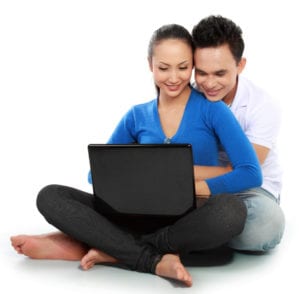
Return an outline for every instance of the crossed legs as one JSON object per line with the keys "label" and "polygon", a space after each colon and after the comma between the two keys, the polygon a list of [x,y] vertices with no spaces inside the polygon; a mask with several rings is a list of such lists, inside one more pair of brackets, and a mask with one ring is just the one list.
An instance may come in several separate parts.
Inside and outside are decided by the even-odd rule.
{"label": "crossed legs", "polygon": [[152,234],[145,235],[137,239],[133,235],[107,219],[95,210],[92,195],[72,188],[56,185],[52,185],[44,188],[38,195],[37,206],[48,222],[56,227],[61,232],[44,235],[34,236],[19,235],[11,238],[12,245],[17,252],[33,258],[48,259],[80,260],[83,269],[89,269],[97,263],[121,263],[133,270],[153,273],[160,276],[178,280],[189,286],[193,285],[191,276],[180,260],[179,253],[197,250],[203,250],[217,247],[229,241],[233,236],[237,235],[242,231],[246,215],[246,209],[243,203],[238,198],[231,195],[226,195],[211,198],[205,205],[184,217],[174,224]]}
{"label": "crossed legs", "polygon": [[[14,248],[19,254],[23,254],[34,259],[52,259],[76,261],[80,261],[81,269],[88,270],[96,264],[103,264],[108,263],[112,264],[120,262],[117,259],[97,249],[92,248],[90,249],[85,245],[78,241],[60,232],[59,232],[40,235],[19,235],[11,237],[11,243]],[[187,286],[192,286],[192,277],[181,262],[179,256],[174,254],[165,254],[156,266],[155,274],[162,277],[174,279],[182,282]]]}

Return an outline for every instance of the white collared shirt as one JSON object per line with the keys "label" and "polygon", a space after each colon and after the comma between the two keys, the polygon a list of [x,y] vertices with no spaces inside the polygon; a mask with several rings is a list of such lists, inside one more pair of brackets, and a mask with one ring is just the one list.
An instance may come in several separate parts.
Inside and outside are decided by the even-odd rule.
{"label": "white collared shirt", "polygon": [[278,103],[273,99],[264,91],[255,85],[243,76],[239,76],[237,91],[230,108],[239,122],[246,135],[252,144],[260,145],[269,148],[270,150],[262,166],[263,178],[263,183],[262,187],[272,193],[277,198],[279,197],[282,186],[282,170],[279,163],[276,147],[276,143],[279,132],[281,120],[281,112]]}

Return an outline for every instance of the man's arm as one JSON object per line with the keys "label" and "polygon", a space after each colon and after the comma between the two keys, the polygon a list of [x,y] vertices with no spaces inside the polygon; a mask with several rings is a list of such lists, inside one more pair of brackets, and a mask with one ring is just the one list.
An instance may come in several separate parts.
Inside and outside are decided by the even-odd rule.
{"label": "man's arm", "polygon": [[268,153],[269,153],[270,149],[264,146],[256,144],[253,144],[253,146],[257,155],[258,159],[260,163],[260,165],[262,165],[267,157]]}

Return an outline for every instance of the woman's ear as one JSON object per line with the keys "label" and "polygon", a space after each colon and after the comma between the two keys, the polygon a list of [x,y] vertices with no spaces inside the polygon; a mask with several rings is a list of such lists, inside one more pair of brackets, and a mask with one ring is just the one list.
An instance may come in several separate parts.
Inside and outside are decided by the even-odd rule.
{"label": "woman's ear", "polygon": [[152,58],[148,57],[148,63],[150,71],[153,72],[153,67]]}

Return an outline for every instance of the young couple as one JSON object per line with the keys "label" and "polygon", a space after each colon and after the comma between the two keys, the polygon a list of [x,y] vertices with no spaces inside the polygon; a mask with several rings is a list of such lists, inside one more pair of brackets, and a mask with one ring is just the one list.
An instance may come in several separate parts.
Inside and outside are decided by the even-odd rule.
{"label": "young couple", "polygon": [[[121,264],[132,270],[151,273],[167,278],[178,280],[188,286],[192,286],[192,277],[180,260],[180,255],[184,253],[215,248],[225,245],[238,250],[253,251],[265,251],[271,249],[280,242],[284,229],[284,216],[279,204],[281,181],[275,146],[279,125],[279,113],[272,101],[266,94],[240,75],[247,62],[243,56],[244,44],[240,28],[230,20],[220,16],[210,16],[200,21],[194,28],[192,35],[180,25],[166,25],[155,31],[149,43],[148,60],[158,94],[157,98],[149,102],[132,107],[123,117],[107,143],[162,143],[167,141],[171,143],[191,143],[193,148],[195,185],[196,194],[200,198],[206,198],[205,203],[173,224],[149,233],[146,227],[143,232],[132,223],[123,223],[105,217],[96,209],[95,200],[91,194],[61,185],[49,185],[41,190],[37,198],[37,206],[47,221],[60,231],[54,233],[33,236],[21,235],[11,237],[12,245],[18,253],[37,259],[59,259],[80,261],[81,267],[86,270],[98,263]],[[190,80],[195,66],[195,87],[191,87]]]}

